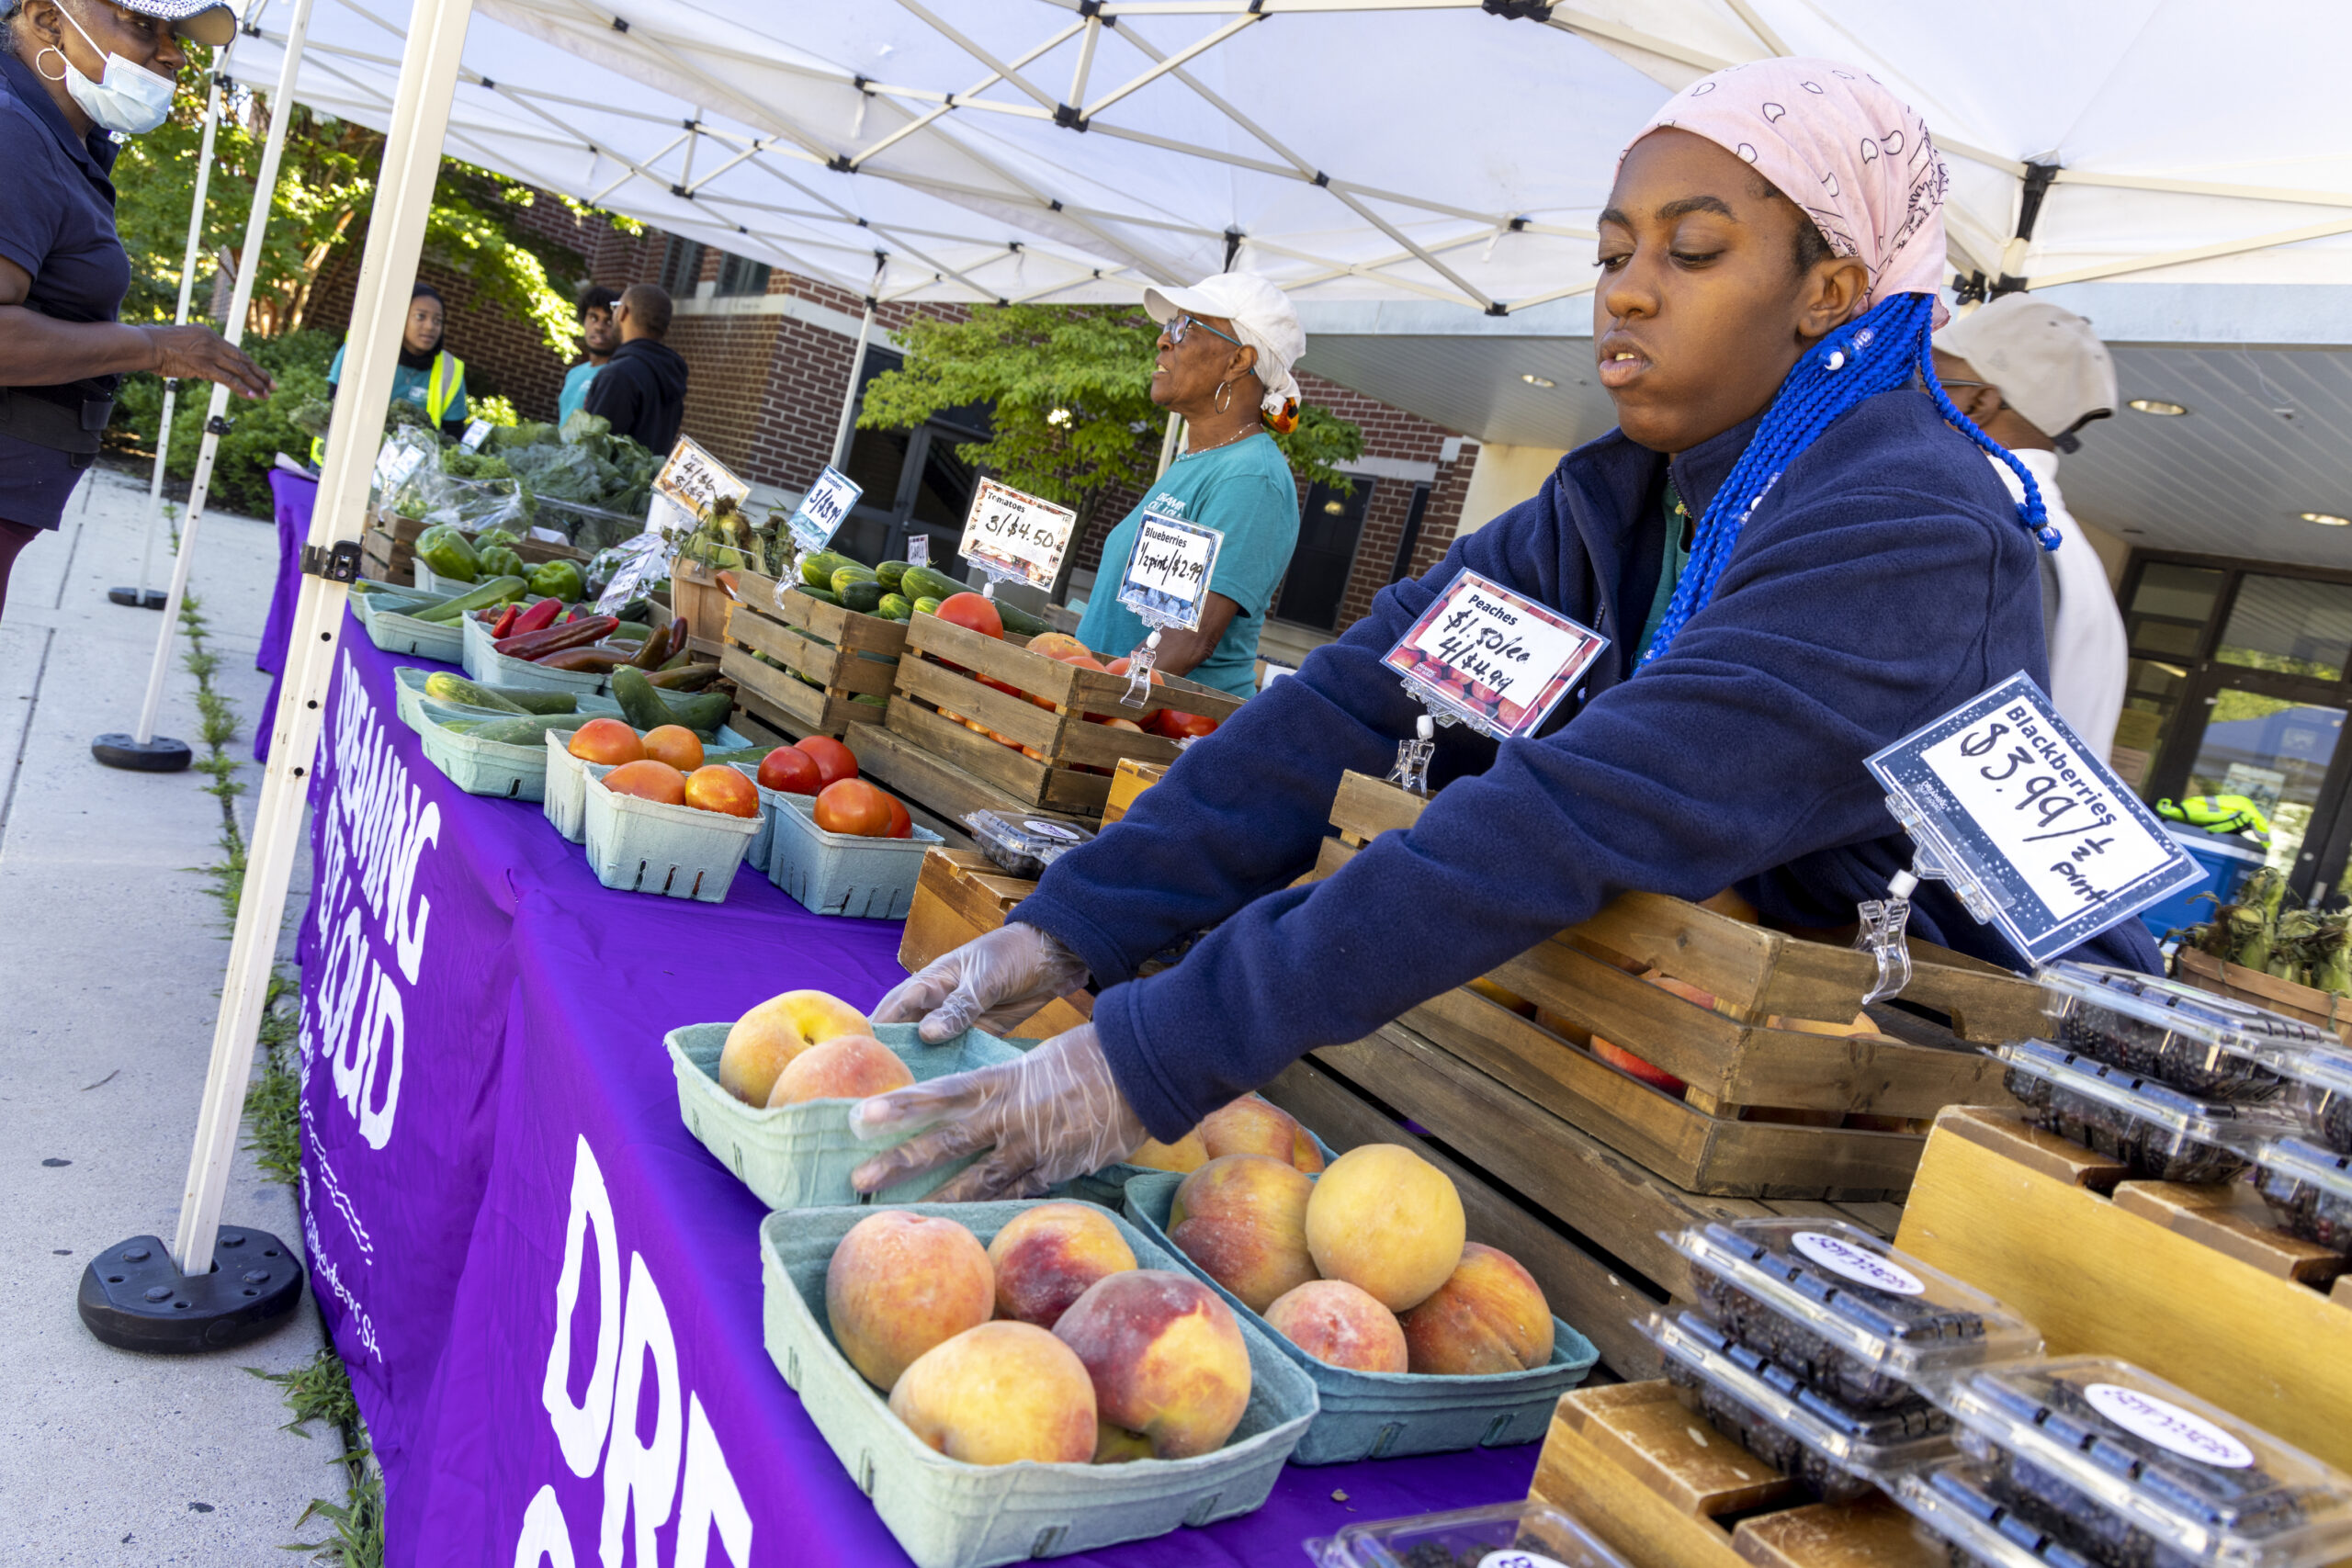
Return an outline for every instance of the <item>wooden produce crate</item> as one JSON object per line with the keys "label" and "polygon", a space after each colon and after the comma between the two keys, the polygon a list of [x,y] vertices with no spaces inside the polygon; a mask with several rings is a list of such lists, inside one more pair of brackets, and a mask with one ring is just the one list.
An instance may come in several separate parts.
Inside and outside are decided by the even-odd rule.
{"label": "wooden produce crate", "polygon": [[413,541],[422,531],[422,524],[370,509],[362,537],[363,573],[375,580],[403,585],[414,584]]}
{"label": "wooden produce crate", "polygon": [[1559,1403],[1530,1493],[1577,1518],[1630,1562],[1650,1568],[1946,1568],[1947,1552],[1917,1534],[1908,1514],[1880,1494],[1844,1504],[1804,1503],[1792,1482],[1684,1406],[1664,1382],[1645,1382],[1572,1391]]}
{"label": "wooden produce crate", "polygon": [[[1009,912],[1037,886],[1034,882],[1009,876],[983,855],[968,850],[933,848],[925,854],[908,914],[899,960],[910,975],[949,951],[1001,926]],[[1047,1004],[1013,1031],[1023,1037],[1045,1039],[1091,1020],[1091,995],[1082,990]]]}
{"label": "wooden produce crate", "polygon": [[[1875,970],[1865,954],[1777,932],[1662,895],[1626,894],[1599,915],[1494,970],[1490,983],[1521,1000],[1522,1011],[1467,987],[1430,999],[1400,1021],[1418,1036],[1686,1190],[1713,1195],[1871,1200],[1901,1196],[1921,1153],[1925,1120],[1953,1102],[2007,1102],[1998,1063],[1962,1043],[2020,1038],[2041,1030],[2040,992],[2028,981],[1920,944],[1914,955],[1922,977],[1905,996],[1933,997],[1936,1018],[1883,1004],[1868,1011],[1877,1032],[1838,1036],[1787,1026],[1791,1020],[1851,1023]],[[1331,818],[1343,838],[1323,842],[1317,874],[1329,874],[1378,832],[1413,821],[1426,802],[1363,774],[1344,779]],[[1682,1080],[1679,1092],[1655,1087],[1590,1053],[1597,1035]],[[1646,968],[1713,997],[1715,1007],[1702,1006],[1638,976]]]}
{"label": "wooden produce crate", "polygon": [[[751,572],[737,573],[739,599],[729,604],[725,617],[722,670],[743,689],[747,707],[795,739],[819,734],[840,738],[852,722],[879,723],[884,708],[854,700],[861,695],[888,698],[907,635],[907,626],[882,617],[853,612],[789,588],[778,602],[776,580]],[[771,665],[751,656],[756,652],[776,662]]]}
{"label": "wooden produce crate", "polygon": [[716,572],[702,563],[682,558],[673,561],[671,573],[671,604],[674,614],[689,617],[688,649],[693,652],[717,660],[727,645],[724,631],[735,595],[722,578],[733,578],[739,574]]}
{"label": "wooden produce crate", "polygon": [[[1113,771],[1123,759],[1171,763],[1180,750],[1173,740],[1089,722],[1087,714],[1137,719],[1141,711],[1121,705],[1125,678],[1087,671],[1028,651],[1022,642],[986,637],[933,615],[916,615],[909,631],[886,721],[890,729],[1027,807],[1041,806],[1099,820],[1109,795]],[[1178,677],[1154,687],[1149,704],[1223,720],[1239,706],[1239,699]],[[941,713],[942,709],[985,726],[1012,744],[999,742]],[[982,675],[1014,689],[1010,693],[981,684]]]}
{"label": "wooden produce crate", "polygon": [[2183,946],[2175,954],[2175,971],[2179,979],[2189,986],[2335,1031],[2348,1044],[2352,1044],[2352,998],[2225,962],[2194,947]]}
{"label": "wooden produce crate", "polygon": [[1123,759],[1116,767],[1102,818],[1102,825],[1106,827],[1123,818],[1141,794],[1165,776],[1167,764],[1143,762],[1133,759]]}
{"label": "wooden produce crate", "polygon": [[2352,1275],[2336,1273],[2345,1261],[2270,1227],[2241,1182],[2204,1186],[2129,1181],[2112,1161],[2004,1112],[1955,1107],[1938,1117],[1895,1241],[1901,1248],[1999,1298],[2042,1330],[2051,1354],[2100,1353],[2127,1359],[2337,1466],[2352,1469]]}
{"label": "wooden produce crate", "polygon": [[[982,809],[1015,814],[1038,810],[920,744],[877,723],[852,722],[841,737],[859,761],[862,775],[880,784],[911,806],[954,826],[948,841],[965,849],[977,847],[964,821],[970,812]],[[1092,826],[1091,819],[1073,814],[1049,812]],[[900,705],[894,697],[892,710]]]}

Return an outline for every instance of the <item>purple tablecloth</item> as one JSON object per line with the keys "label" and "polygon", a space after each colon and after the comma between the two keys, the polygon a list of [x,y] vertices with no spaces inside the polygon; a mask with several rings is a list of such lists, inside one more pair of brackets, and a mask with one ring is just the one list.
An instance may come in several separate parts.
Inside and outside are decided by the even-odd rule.
{"label": "purple tablecloth", "polygon": [[[314,787],[316,893],[303,929],[304,1212],[312,1279],[386,1471],[390,1562],[489,1565],[604,1562],[886,1565],[907,1561],[767,1358],[762,1340],[758,1201],[682,1124],[662,1033],[681,1024],[728,1019],[772,993],[807,985],[869,1007],[898,976],[899,924],[811,916],[747,868],[719,907],[603,890],[533,806],[465,796],[432,767],[395,713],[389,659],[348,619]],[[1287,1472],[1258,1514],[1077,1560],[1119,1568],[1300,1562],[1298,1542],[1345,1523],[1522,1496],[1538,1451],[1533,1448]]]}
{"label": "purple tablecloth", "polygon": [[256,653],[256,669],[273,675],[270,690],[255,727],[253,755],[257,762],[266,762],[278,694],[284,679],[285,656],[299,598],[300,554],[309,534],[318,490],[317,480],[275,468],[269,474],[278,543],[278,562],[270,605]]}

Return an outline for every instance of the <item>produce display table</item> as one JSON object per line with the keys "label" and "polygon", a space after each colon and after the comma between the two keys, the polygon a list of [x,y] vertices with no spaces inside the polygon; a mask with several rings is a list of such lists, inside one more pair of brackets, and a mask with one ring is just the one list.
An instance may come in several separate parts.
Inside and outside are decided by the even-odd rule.
{"label": "produce display table", "polygon": [[[606,891],[534,807],[463,795],[428,762],[395,712],[394,664],[347,623],[314,783],[315,893],[303,919],[304,1239],[316,1289],[385,1469],[391,1563],[688,1562],[898,1563],[907,1561],[769,1359],[763,1343],[757,1201],[681,1122],[664,1031],[731,1017],[779,990],[813,986],[869,1008],[899,976],[899,923],[814,917],[746,868],[719,906]],[[1266,1506],[1250,1517],[1069,1561],[1127,1565],[1280,1563],[1340,1525],[1523,1495],[1538,1454],[1530,1447],[1285,1472]]]}
{"label": "produce display table", "polygon": [[300,579],[300,558],[308,538],[318,491],[316,479],[274,468],[269,475],[278,547],[277,566],[270,604],[256,652],[256,669],[273,675],[271,686],[255,727],[253,754],[256,762],[266,762],[278,694],[284,676],[285,655],[295,615]]}

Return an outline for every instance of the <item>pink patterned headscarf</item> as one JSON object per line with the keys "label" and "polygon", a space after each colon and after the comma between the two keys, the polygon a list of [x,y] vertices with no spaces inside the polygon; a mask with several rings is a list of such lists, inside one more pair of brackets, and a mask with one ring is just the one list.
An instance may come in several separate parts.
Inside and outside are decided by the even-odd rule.
{"label": "pink patterned headscarf", "polygon": [[[1871,288],[1866,308],[1901,292],[1937,295],[1947,273],[1941,212],[1947,175],[1921,117],[1874,79],[1860,70],[1826,60],[1781,58],[1730,67],[1693,84],[1665,104],[1634,140],[1657,129],[1676,128],[1705,137],[1745,159],[1810,216],[1837,254],[1860,257],[1868,266]],[[1933,324],[1943,326],[1948,313],[1939,300]]]}

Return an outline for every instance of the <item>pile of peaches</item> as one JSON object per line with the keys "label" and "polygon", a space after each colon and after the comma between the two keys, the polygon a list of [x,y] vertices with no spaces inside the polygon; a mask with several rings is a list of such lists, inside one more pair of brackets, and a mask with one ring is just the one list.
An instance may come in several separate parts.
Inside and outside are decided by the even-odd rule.
{"label": "pile of peaches", "polygon": [[769,1109],[828,1099],[862,1099],[910,1086],[915,1081],[904,1061],[873,1037],[871,1021],[855,1009],[825,992],[801,988],[775,997],[746,1012],[732,1025],[721,1049],[717,1076],[721,1088],[749,1105]]}
{"label": "pile of peaches", "polygon": [[659,726],[641,734],[619,718],[598,716],[575,728],[567,748],[571,756],[613,769],[602,779],[605,788],[615,794],[741,817],[758,817],[761,804],[751,781],[738,770],[722,764],[706,764],[703,744],[691,730],[674,724]]}
{"label": "pile of peaches", "polygon": [[[1139,721],[1090,713],[1089,721],[1136,733],[1157,734],[1174,740],[1206,735],[1216,728],[1216,719],[1168,707],[1146,712]],[[1124,657],[1105,662],[1074,637],[1048,631],[1029,640],[1026,650],[1082,669],[1120,677],[1129,674],[1130,660]],[[944,602],[937,613],[941,618],[984,636],[1002,639],[1002,622],[992,602],[977,593],[961,593]],[[1050,761],[1045,753],[944,706],[938,708],[941,716],[1041,762]],[[1023,691],[1001,680],[946,664],[947,669],[970,675],[982,684],[1052,712],[1057,705],[1043,695]],[[1165,684],[1164,678],[1154,670],[1152,684]],[[1099,767],[1083,771],[1106,772]]]}
{"label": "pile of peaches", "polygon": [[1347,1152],[1310,1180],[1321,1161],[1313,1141],[1288,1113],[1252,1095],[1221,1108],[1175,1145],[1147,1144],[1134,1163],[1189,1173],[1176,1192],[1166,1229],[1184,1255],[1298,1348],[1327,1364],[1368,1372],[1495,1376],[1548,1365],[1554,1350],[1554,1320],[1542,1291],[1522,1265],[1497,1248],[1466,1241],[1464,1206],[1450,1178],[1405,1146],[1373,1143]]}

